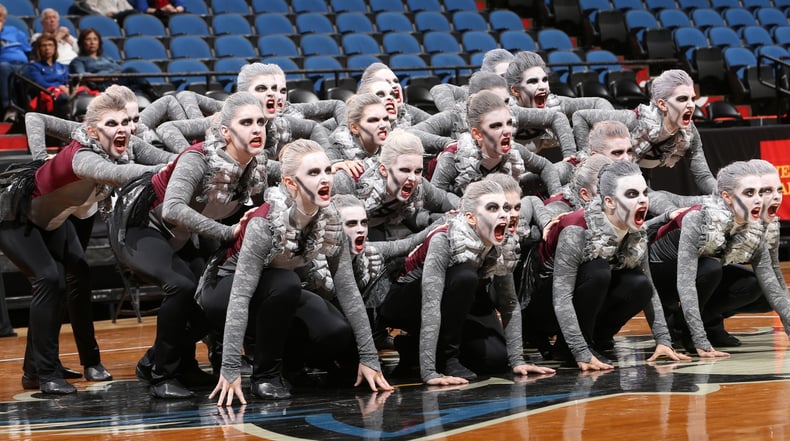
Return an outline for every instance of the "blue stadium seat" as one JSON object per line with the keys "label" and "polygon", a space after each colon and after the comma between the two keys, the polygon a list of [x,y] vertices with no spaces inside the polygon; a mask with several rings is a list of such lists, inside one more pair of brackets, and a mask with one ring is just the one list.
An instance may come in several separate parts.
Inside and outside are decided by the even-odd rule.
{"label": "blue stadium seat", "polygon": [[95,29],[102,37],[109,38],[119,38],[124,36],[118,24],[112,19],[108,17],[95,15],[96,16],[85,16],[80,18],[78,26],[79,30],[82,31],[89,28]]}
{"label": "blue stadium seat", "polygon": [[228,35],[252,35],[253,33],[248,19],[243,15],[235,13],[222,13],[214,16],[212,22],[213,33],[215,36]]}
{"label": "blue stadium seat", "polygon": [[736,31],[740,37],[745,26],[754,26],[758,24],[753,14],[748,10],[744,8],[728,8],[723,11],[722,15],[728,26]]}
{"label": "blue stadium seat", "polygon": [[760,8],[755,11],[755,15],[761,26],[772,32],[776,26],[783,26],[788,24],[788,20],[784,13],[778,8],[769,7],[767,8]]}
{"label": "blue stadium seat", "polygon": [[152,15],[144,14],[135,14],[127,17],[124,21],[124,26],[123,26],[126,37],[138,36],[139,35],[145,36],[166,37],[167,33],[161,20]]}
{"label": "blue stadium seat", "polygon": [[462,43],[465,53],[486,52],[499,46],[493,36],[487,32],[481,31],[468,31],[462,34]]}
{"label": "blue stadium seat", "polygon": [[173,58],[177,59],[181,58],[204,59],[206,60],[215,58],[207,41],[199,36],[186,35],[172,38],[170,42],[170,52]]}
{"label": "blue stadium seat", "polygon": [[213,13],[215,15],[227,13],[236,13],[244,15],[250,14],[250,8],[246,0],[221,0],[217,1],[211,1]]}
{"label": "blue stadium seat", "polygon": [[238,73],[244,65],[248,64],[247,59],[241,58],[228,57],[219,59],[218,59],[214,67],[214,71],[219,72],[232,72],[229,74],[219,74],[215,77],[220,83],[226,92],[231,93],[235,90]]}
{"label": "blue stadium seat", "polygon": [[473,31],[488,31],[489,29],[488,24],[481,14],[476,12],[460,11],[453,14],[453,22],[454,30],[458,32]]}
{"label": "blue stadium seat", "polygon": [[774,27],[773,37],[776,44],[786,47],[790,47],[790,25],[786,25],[782,26]]}
{"label": "blue stadium seat", "polygon": [[761,78],[768,82],[774,82],[773,75],[773,68],[769,65],[758,66],[756,57],[752,51],[743,47],[728,47],[723,50],[724,59],[728,72],[735,74],[731,77],[730,85],[733,90],[734,100],[740,102],[749,102],[753,100],[766,99],[774,99],[776,96],[776,90],[760,83],[759,79]]}
{"label": "blue stadium seat", "polygon": [[295,14],[310,13],[314,13],[327,14],[329,11],[328,6],[328,2],[325,0],[293,0],[291,4],[293,10]]}
{"label": "blue stadium seat", "polygon": [[597,17],[600,12],[612,10],[613,7],[609,0],[580,0],[579,5],[580,11],[589,23],[597,28]]}
{"label": "blue stadium seat", "polygon": [[692,25],[691,21],[687,13],[679,9],[666,9],[658,12],[658,19],[662,28],[673,30],[682,27],[691,27]]}
{"label": "blue stadium seat", "polygon": [[186,12],[194,14],[201,16],[207,16],[211,14],[205,0],[182,0]]}
{"label": "blue stadium seat", "polygon": [[341,55],[337,42],[331,36],[323,34],[310,34],[302,37],[300,44],[302,53],[305,57],[315,55],[321,55],[337,57],[337,56]]}
{"label": "blue stadium seat", "polygon": [[524,30],[524,25],[522,20],[515,12],[508,10],[495,10],[490,12],[488,19],[492,30],[500,32],[504,31],[513,30],[517,31]]}
{"label": "blue stadium seat", "polygon": [[335,24],[338,33],[342,34],[355,33],[375,33],[375,29],[373,24],[368,17],[368,16],[362,13],[354,12],[347,12],[336,15]]}
{"label": "blue stadium seat", "polygon": [[9,26],[15,27],[23,32],[29,37],[33,34],[32,30],[25,21],[15,16],[10,16],[10,15],[6,17],[5,24]]}
{"label": "blue stadium seat", "polygon": [[102,55],[109,57],[116,61],[121,61],[122,59],[119,48],[117,46],[113,41],[107,38],[102,38]]}
{"label": "blue stadium seat", "polygon": [[39,13],[46,9],[50,8],[57,11],[62,20],[64,16],[69,15],[69,9],[73,4],[73,0],[38,0],[38,7]]}
{"label": "blue stadium seat", "polygon": [[[155,63],[144,60],[131,60],[121,63],[121,71],[130,70],[142,73],[150,73],[154,74],[163,72]],[[166,84],[168,81],[162,76],[146,76],[145,78],[150,84],[154,86]]]}
{"label": "blue stadium seat", "polygon": [[683,27],[675,30],[673,36],[676,47],[680,53],[682,53],[689,65],[695,67],[695,53],[698,48],[704,47],[708,47],[708,42],[707,38],[702,31],[694,27]]}
{"label": "blue stadium seat", "polygon": [[745,26],[742,30],[744,44],[751,47],[753,49],[766,45],[773,45],[774,41],[768,31],[763,26]]}
{"label": "blue stadium seat", "polygon": [[575,53],[571,51],[559,50],[551,51],[547,56],[547,64],[554,65],[549,68],[558,76],[560,81],[567,84],[571,84],[570,74],[577,72],[587,72],[587,68],[582,65],[576,66],[564,65],[561,63],[584,63],[584,61]]}
{"label": "blue stadium seat", "polygon": [[296,25],[297,31],[301,34],[319,33],[320,34],[332,34],[336,32],[331,22],[327,17],[327,16],[320,13],[302,13],[296,16]]}
{"label": "blue stadium seat", "polygon": [[[790,52],[785,48],[781,46],[775,45],[765,45],[760,47],[755,50],[755,56],[758,56],[758,64],[761,62],[759,55],[771,56],[780,60],[787,61],[790,56]],[[770,64],[774,64],[775,62],[769,59],[764,59],[763,63]]]}
{"label": "blue stadium seat", "polygon": [[589,69],[598,73],[598,81],[602,84],[609,84],[606,80],[609,73],[612,72],[622,72],[624,69],[616,55],[610,51],[604,50],[588,50],[585,55],[585,61],[589,63]]}
{"label": "blue stadium seat", "polygon": [[315,70],[320,70],[320,72],[306,72],[307,78],[313,81],[314,85],[314,91],[319,95],[324,88],[324,83],[328,81],[336,81],[346,76],[342,72],[343,68],[339,61],[335,58],[331,56],[319,55],[314,55],[305,57],[304,69],[308,71]]}
{"label": "blue stadium seat", "polygon": [[264,35],[259,37],[258,42],[258,50],[261,57],[277,56],[284,57],[291,57],[296,58],[300,57],[300,52],[293,40],[286,36],[282,35]]}
{"label": "blue stadium seat", "polygon": [[677,0],[679,8],[687,12],[687,13],[695,9],[704,8],[710,8],[710,4],[708,0]]}
{"label": "blue stadium seat", "polygon": [[460,11],[478,11],[478,9],[475,0],[444,0],[444,7],[446,12],[450,13]]}
{"label": "blue stadium seat", "polygon": [[411,82],[414,78],[422,78],[431,77],[430,71],[427,69],[428,67],[424,60],[420,56],[413,54],[395,54],[390,59],[389,66],[400,80],[401,84],[404,86]]}
{"label": "blue stadium seat", "polygon": [[[206,64],[201,61],[193,59],[177,59],[169,62],[167,68],[167,73],[197,73],[210,72]],[[178,91],[189,89],[194,90],[202,90],[207,88],[210,80],[210,76],[181,76],[170,76],[170,81]]]}
{"label": "blue stadium seat", "polygon": [[376,23],[377,27],[380,32],[413,32],[414,30],[411,22],[403,13],[397,12],[380,12],[376,17]]}
{"label": "blue stadium seat", "polygon": [[125,39],[123,44],[124,50],[125,59],[161,60],[165,60],[169,59],[165,46],[157,39],[153,37],[143,36],[130,37]]}
{"label": "blue stadium seat", "polygon": [[645,8],[640,0],[612,0],[613,9],[624,12],[629,10],[638,9],[643,9]]}
{"label": "blue stadium seat", "polygon": [[533,38],[525,31],[504,31],[499,35],[500,44],[502,48],[512,52],[516,52],[526,50],[534,52],[538,50],[537,45]]}
{"label": "blue stadium seat", "polygon": [[469,68],[449,69],[435,69],[438,67],[455,67],[466,66],[467,62],[459,55],[454,53],[437,53],[432,55],[430,64],[433,69],[433,74],[438,77],[440,77],[440,82],[445,83],[457,81],[458,78],[463,77],[471,76],[472,72]]}
{"label": "blue stadium seat", "polygon": [[435,11],[423,11],[416,13],[414,20],[416,30],[419,32],[439,31],[446,32],[451,32],[452,28],[451,24],[443,13]]}
{"label": "blue stadium seat", "polygon": [[187,35],[210,36],[210,31],[208,25],[202,17],[196,14],[185,13],[183,14],[177,14],[170,17],[169,22],[170,35],[173,37],[183,35]]}
{"label": "blue stadium seat", "polygon": [[402,13],[405,12],[405,3],[400,0],[370,0],[369,4],[371,12],[375,13],[386,12],[398,12]]}
{"label": "blue stadium seat", "polygon": [[761,8],[769,8],[774,6],[771,0],[741,0],[742,7],[747,9],[751,11],[755,11]]}
{"label": "blue stadium seat", "polygon": [[299,66],[291,59],[286,57],[266,57],[261,60],[262,63],[269,64],[275,64],[279,66],[285,73],[286,77],[286,81],[296,81],[305,80],[304,76],[296,71],[300,70]]}
{"label": "blue stadium seat", "polygon": [[645,10],[631,10],[626,12],[625,17],[627,30],[632,33],[640,44],[644,44],[644,35],[647,30],[656,29],[660,28],[659,24],[656,18],[652,13]]}
{"label": "blue stadium seat", "polygon": [[539,30],[537,36],[539,46],[541,50],[548,53],[554,50],[573,50],[574,48],[573,44],[567,33],[559,29],[553,29],[552,28]]}
{"label": "blue stadium seat", "polygon": [[740,38],[734,30],[728,27],[714,27],[709,29],[708,30],[708,36],[711,46],[723,48],[732,47],[741,47],[742,45]]}
{"label": "blue stadium seat", "polygon": [[350,12],[359,13],[367,13],[368,9],[365,0],[331,0],[330,2],[333,11],[337,14]]}
{"label": "blue stadium seat", "polygon": [[349,57],[346,64],[348,69],[355,69],[359,71],[350,72],[350,76],[354,79],[358,81],[361,77],[363,71],[369,66],[374,63],[379,62],[384,62],[381,58],[375,55],[365,54],[358,55],[354,55]]}
{"label": "blue stadium seat", "polygon": [[286,0],[252,0],[251,6],[254,14],[270,13],[283,14],[290,14],[291,10]]}
{"label": "blue stadium seat", "polygon": [[414,36],[409,33],[401,32],[391,32],[383,36],[382,46],[386,54],[418,54],[423,52],[420,44]]}
{"label": "blue stadium seat", "polygon": [[691,11],[690,16],[695,27],[704,32],[713,27],[721,26],[725,26],[725,23],[719,12],[713,9],[698,9]]}
{"label": "blue stadium seat", "polygon": [[406,2],[411,12],[416,13],[422,11],[431,11],[440,12],[442,11],[442,7],[438,0],[407,0]]}
{"label": "blue stadium seat", "polygon": [[343,51],[346,55],[365,54],[374,54],[372,55],[380,54],[382,50],[377,41],[369,35],[365,34],[347,34],[342,36],[342,43]]}
{"label": "blue stadium seat", "polygon": [[675,0],[645,0],[644,5],[645,3],[645,9],[651,12],[657,12],[664,9],[672,9],[676,8]]}
{"label": "blue stadium seat", "polygon": [[719,11],[723,11],[725,9],[736,7],[740,7],[741,5],[740,0],[711,0],[711,8],[715,9]]}
{"label": "blue stadium seat", "polygon": [[239,35],[226,35],[217,37],[214,43],[214,51],[217,58],[230,57],[246,58],[250,59],[257,58],[258,54],[255,47],[246,37]]}
{"label": "blue stadium seat", "polygon": [[255,19],[255,28],[258,35],[291,35],[296,34],[296,30],[290,20],[286,16],[277,14],[259,14]]}
{"label": "blue stadium seat", "polygon": [[443,53],[451,53],[456,54],[461,52],[461,48],[459,43],[454,35],[448,32],[440,32],[436,31],[434,32],[429,32],[423,35],[423,46],[426,52],[430,54]]}
{"label": "blue stadium seat", "polygon": [[35,8],[33,4],[30,0],[3,0],[0,4],[6,6],[8,16],[25,17],[32,17],[37,16]]}

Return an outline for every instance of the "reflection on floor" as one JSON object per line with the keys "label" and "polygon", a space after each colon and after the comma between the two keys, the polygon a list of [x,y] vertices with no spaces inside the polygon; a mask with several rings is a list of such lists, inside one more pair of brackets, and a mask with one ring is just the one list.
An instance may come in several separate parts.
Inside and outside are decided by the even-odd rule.
{"label": "reflection on floor", "polygon": [[[20,390],[21,361],[8,355],[10,344],[24,348],[24,337],[0,340],[0,393],[5,401],[0,404],[0,439],[133,439],[255,439],[259,438],[342,439],[409,439],[438,436],[455,439],[682,439],[782,439],[790,435],[787,413],[790,404],[790,362],[786,356],[787,338],[774,317],[764,317],[761,327],[745,326],[738,334],[744,345],[730,350],[732,357],[713,361],[694,360],[686,363],[644,362],[653,350],[651,339],[632,331],[618,337],[614,354],[617,361],[614,371],[587,374],[540,360],[536,353],[528,353],[532,360],[558,369],[556,375],[515,379],[508,376],[488,378],[463,387],[430,388],[418,383],[398,383],[395,392],[372,394],[362,388],[334,390],[296,389],[291,400],[264,402],[248,395],[248,406],[219,409],[207,399],[208,388],[191,400],[167,401],[149,398],[146,387],[133,379],[133,367],[151,332],[133,325],[115,330],[111,341],[120,340],[118,333],[126,333],[125,346],[112,349],[102,340],[106,363],[119,380],[105,383],[76,382],[80,390],[76,395],[54,398]],[[64,362],[77,363],[65,355]],[[385,361],[390,367],[393,360],[388,356]],[[62,339],[65,347],[70,337]]]}

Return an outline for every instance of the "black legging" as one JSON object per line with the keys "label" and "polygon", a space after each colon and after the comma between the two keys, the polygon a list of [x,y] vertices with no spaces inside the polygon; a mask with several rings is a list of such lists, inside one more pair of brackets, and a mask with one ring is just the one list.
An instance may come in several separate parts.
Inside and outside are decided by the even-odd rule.
{"label": "black legging", "polygon": [[702,318],[706,328],[721,326],[723,319],[740,312],[768,312],[772,309],[763,293],[755,275],[751,269],[740,265],[727,265],[722,267],[722,276],[721,281],[702,311]]}
{"label": "black legging", "polygon": [[480,283],[471,308],[463,325],[463,339],[461,345],[460,360],[464,366],[477,373],[491,374],[504,372],[508,369],[509,363],[504,333],[501,322],[498,316],[494,299],[495,294],[490,284]]}
{"label": "black legging", "polygon": [[[142,280],[159,285],[165,294],[157,316],[156,337],[151,355],[153,355],[152,378],[155,383],[177,376],[185,366],[192,366],[196,364],[194,358],[195,342],[205,334],[208,327],[203,310],[197,305],[194,296],[197,285],[196,265],[193,261],[203,261],[188,243],[181,251],[174,250],[166,238],[158,230],[147,227],[129,227],[126,232],[126,243],[124,247],[114,246],[119,252],[118,258],[126,265]],[[110,235],[110,240],[116,240],[116,235]]]}
{"label": "black legging", "polygon": [[66,222],[54,231],[45,231],[29,223],[22,225],[4,221],[0,226],[0,250],[30,279],[32,287],[32,300],[30,308],[29,328],[23,369],[27,374],[38,375],[42,383],[62,378],[59,360],[59,333],[62,319],[61,310],[64,299],[64,288],[68,297],[67,303],[73,323],[74,334],[82,364],[88,366],[98,364],[100,360],[98,345],[95,339],[92,317],[83,317],[84,311],[90,311],[91,293],[90,288],[89,267],[84,257],[83,250],[71,223]]}
{"label": "black legging", "polygon": [[[686,333],[687,327],[681,308],[677,287],[678,273],[678,261],[672,261],[661,263],[650,262],[650,268],[654,283],[661,299],[664,311],[670,330],[674,329]],[[704,311],[705,307],[713,293],[720,284],[723,272],[721,263],[717,259],[702,256],[698,258],[698,265],[695,280],[700,311]]]}

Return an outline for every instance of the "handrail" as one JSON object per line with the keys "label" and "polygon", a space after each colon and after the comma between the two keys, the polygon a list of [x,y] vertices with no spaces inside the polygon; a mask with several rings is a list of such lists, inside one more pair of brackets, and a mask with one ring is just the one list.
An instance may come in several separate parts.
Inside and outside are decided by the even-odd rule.
{"label": "handrail", "polygon": [[[775,89],[777,92],[777,99],[780,92],[781,94],[790,95],[790,90],[782,85],[777,83],[777,78],[788,78],[784,74],[783,70],[787,69],[790,73],[790,63],[784,60],[768,55],[760,53],[757,58],[758,74],[758,79],[759,83],[768,87]],[[774,62],[771,66],[773,71],[773,78],[774,82],[771,82],[765,79],[763,75],[763,69],[759,69],[764,66],[768,66],[768,63],[762,63],[763,58]]]}

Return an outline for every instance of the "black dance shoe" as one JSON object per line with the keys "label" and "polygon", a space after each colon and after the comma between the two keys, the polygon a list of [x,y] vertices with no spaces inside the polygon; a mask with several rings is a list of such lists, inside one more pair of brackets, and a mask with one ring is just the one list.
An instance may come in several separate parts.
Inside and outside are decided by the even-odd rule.
{"label": "black dance shoe", "polygon": [[148,359],[144,357],[144,358],[139,361],[136,366],[135,371],[136,378],[140,381],[146,384],[150,384],[152,381],[152,369],[151,365],[147,363]]}
{"label": "black dance shoe", "polygon": [[463,378],[469,381],[476,380],[479,376],[461,364],[458,358],[452,357],[445,362],[445,366],[442,372],[446,375],[456,377]]}
{"label": "black dance shoe", "polygon": [[711,344],[712,345],[717,348],[720,347],[736,347],[741,346],[742,342],[736,337],[730,334],[723,329],[716,331],[712,332],[708,332],[708,339]]}
{"label": "black dance shoe", "polygon": [[218,382],[218,377],[208,373],[196,366],[188,369],[179,375],[179,381],[184,385],[188,387],[200,387],[215,386]]}
{"label": "black dance shoe", "polygon": [[0,338],[11,337],[16,337],[19,335],[12,329],[8,329],[10,330],[7,330],[0,332]]}
{"label": "black dance shoe", "polygon": [[39,377],[36,375],[26,373],[23,374],[21,382],[23,389],[29,390],[38,389],[40,388]]}
{"label": "black dance shoe", "polygon": [[83,374],[76,370],[71,369],[61,365],[60,370],[62,373],[64,379],[75,379],[82,378]]}
{"label": "black dance shoe", "polygon": [[150,393],[152,397],[166,399],[183,399],[193,397],[194,393],[185,387],[176,379],[169,379],[150,386]]}
{"label": "black dance shoe", "polygon": [[65,379],[56,379],[39,385],[42,393],[49,394],[64,395],[69,394],[76,393],[77,389],[72,385],[65,381]]}
{"label": "black dance shoe", "polygon": [[108,381],[112,380],[112,376],[100,362],[99,364],[92,366],[85,367],[84,372],[85,380],[98,382],[101,381]]}
{"label": "black dance shoe", "polygon": [[256,382],[251,385],[251,390],[254,395],[262,399],[276,400],[290,398],[291,396],[290,389],[282,376],[278,375],[272,378]]}

